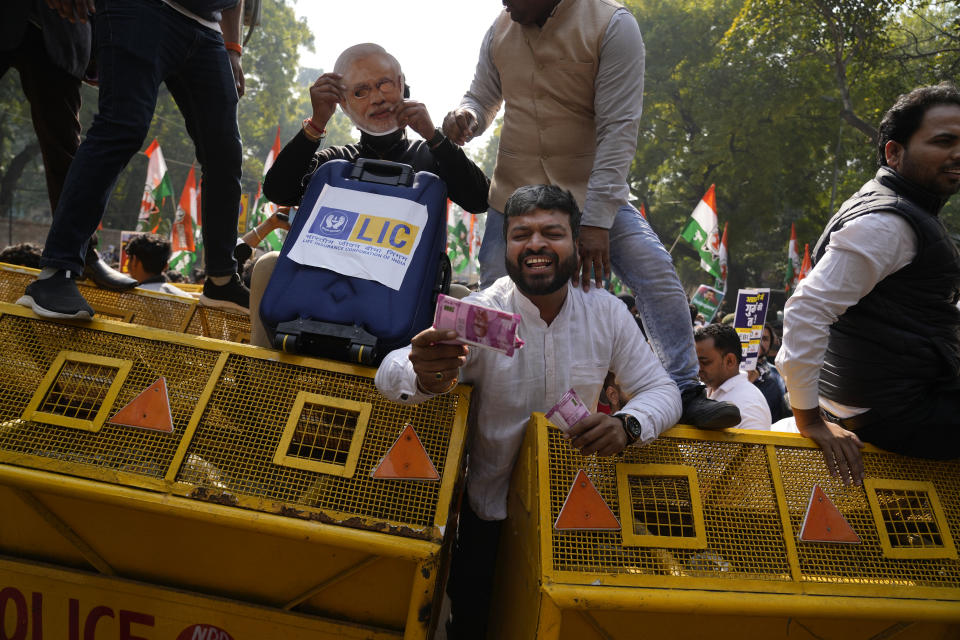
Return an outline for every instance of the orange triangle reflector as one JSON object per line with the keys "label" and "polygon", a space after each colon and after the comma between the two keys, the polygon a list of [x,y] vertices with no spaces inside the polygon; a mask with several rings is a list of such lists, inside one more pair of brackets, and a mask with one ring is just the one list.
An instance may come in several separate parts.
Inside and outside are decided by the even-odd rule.
{"label": "orange triangle reflector", "polygon": [[128,404],[117,412],[109,421],[109,423],[170,433],[174,432],[165,378],[161,377],[139,394]]}
{"label": "orange triangle reflector", "polygon": [[819,485],[815,485],[811,494],[801,531],[800,538],[801,542],[822,542],[860,544],[861,540],[835,505],[827,496]]}
{"label": "orange triangle reflector", "polygon": [[554,525],[554,529],[561,530],[581,529],[594,530],[621,530],[621,525],[583,469],[579,469],[562,508]]}
{"label": "orange triangle reflector", "polygon": [[373,472],[372,477],[379,479],[403,479],[437,481],[440,477],[435,467],[424,448],[411,424],[407,424],[396,441]]}

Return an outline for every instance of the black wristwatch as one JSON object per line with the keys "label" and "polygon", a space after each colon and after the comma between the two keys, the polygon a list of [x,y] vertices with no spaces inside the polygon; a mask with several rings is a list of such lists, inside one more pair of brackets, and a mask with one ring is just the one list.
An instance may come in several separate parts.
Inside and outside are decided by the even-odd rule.
{"label": "black wristwatch", "polygon": [[431,150],[435,148],[441,144],[445,139],[445,137],[440,128],[436,128],[433,136],[426,142]]}
{"label": "black wristwatch", "polygon": [[630,414],[620,413],[613,416],[620,420],[627,438],[627,444],[631,445],[639,439],[642,434],[642,430],[640,422]]}

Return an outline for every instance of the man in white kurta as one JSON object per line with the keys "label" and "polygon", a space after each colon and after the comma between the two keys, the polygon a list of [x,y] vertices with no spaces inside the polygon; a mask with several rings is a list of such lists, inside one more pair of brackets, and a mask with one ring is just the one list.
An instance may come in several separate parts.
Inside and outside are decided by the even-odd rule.
{"label": "man in white kurta", "polygon": [[458,380],[474,385],[473,408],[476,418],[468,448],[467,497],[461,515],[449,586],[452,614],[447,637],[470,638],[484,636],[501,520],[505,518],[508,484],[531,412],[548,410],[572,387],[587,405],[595,409],[607,371],[612,371],[630,400],[615,417],[595,412],[572,427],[568,433],[571,445],[585,454],[614,455],[630,444],[639,446],[650,441],[675,423],[681,412],[680,395],[623,303],[600,288],[585,292],[569,283],[570,275],[577,267],[576,239],[581,215],[570,193],[557,187],[537,186],[519,188],[505,205],[507,274],[485,290],[465,300],[520,315],[519,334],[526,344],[510,358],[496,351],[439,343],[455,337],[455,333],[429,329],[414,337],[411,346],[388,354],[378,371],[375,384],[384,395],[398,402],[417,403],[453,388]]}

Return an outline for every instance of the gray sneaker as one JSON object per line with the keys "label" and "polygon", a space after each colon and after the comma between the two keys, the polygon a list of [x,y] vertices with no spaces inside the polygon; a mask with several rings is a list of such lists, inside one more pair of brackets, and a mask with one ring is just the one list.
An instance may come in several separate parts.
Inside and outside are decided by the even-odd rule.
{"label": "gray sneaker", "polygon": [[29,307],[39,316],[57,319],[91,319],[95,312],[80,293],[75,281],[71,276],[71,271],[59,270],[54,274],[47,278],[36,280],[26,287],[24,295],[17,300],[17,304]]}

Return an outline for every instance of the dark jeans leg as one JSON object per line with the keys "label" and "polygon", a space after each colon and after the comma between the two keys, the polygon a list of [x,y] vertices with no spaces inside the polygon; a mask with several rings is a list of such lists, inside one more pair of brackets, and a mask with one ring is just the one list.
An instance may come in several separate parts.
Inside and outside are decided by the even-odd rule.
{"label": "dark jeans leg", "polygon": [[500,534],[503,521],[488,521],[480,519],[469,506],[468,496],[464,495],[453,552],[447,593],[451,601],[451,616],[447,624],[447,638],[451,640],[483,640],[486,636]]}
{"label": "dark jeans leg", "polygon": [[99,68],[99,111],[67,174],[62,193],[43,252],[42,265],[79,272],[83,269],[88,241],[99,224],[118,176],[129,160],[140,148],[149,128],[156,102],[160,83],[183,56],[184,45],[182,32],[170,20],[169,14],[181,15],[157,0],[98,0],[95,18],[95,44]]}
{"label": "dark jeans leg", "polygon": [[859,428],[855,432],[861,439],[885,450],[904,455],[932,459],[960,459],[960,390],[950,390],[928,395],[920,401],[889,414],[879,421]]}
{"label": "dark jeans leg", "polygon": [[201,207],[203,218],[202,229],[207,276],[224,276],[234,274],[237,269],[233,254],[236,243],[239,209],[242,154],[237,119],[238,96],[230,63],[220,34],[200,27],[195,32],[193,47],[184,65],[167,79],[166,83],[184,117],[187,130],[194,142],[202,176]]}
{"label": "dark jeans leg", "polygon": [[24,41],[16,52],[13,64],[18,70],[24,93],[30,104],[32,119],[42,154],[51,211],[56,209],[67,172],[79,145],[81,128],[78,116],[81,104],[80,93],[80,81],[58,67],[48,57],[40,29],[30,24],[25,32]]}

